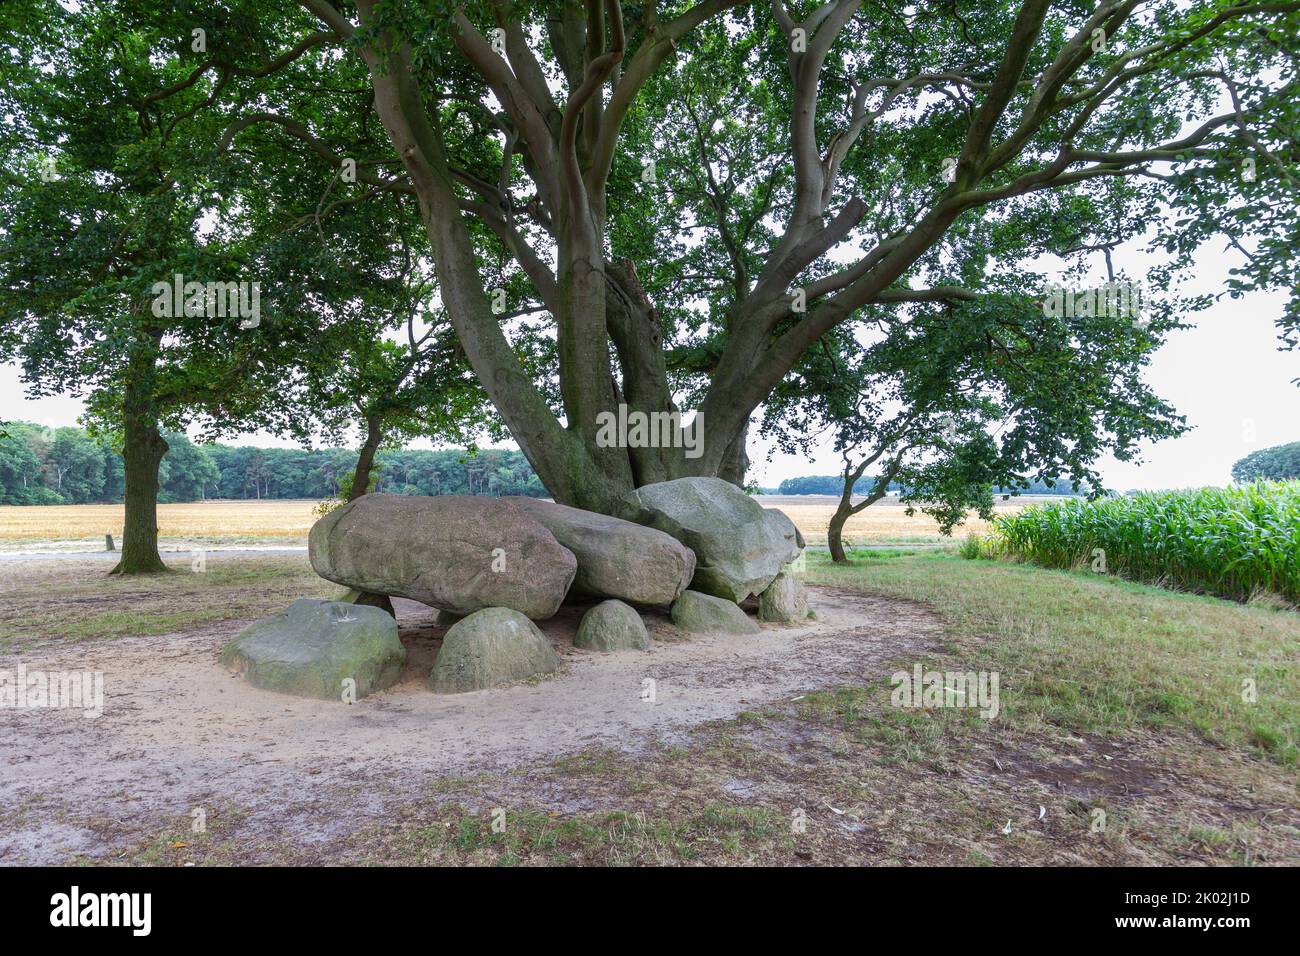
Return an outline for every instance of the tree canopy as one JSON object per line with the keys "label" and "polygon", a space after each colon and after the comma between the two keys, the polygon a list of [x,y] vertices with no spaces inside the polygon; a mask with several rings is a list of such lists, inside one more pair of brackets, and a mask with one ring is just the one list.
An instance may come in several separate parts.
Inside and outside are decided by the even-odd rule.
{"label": "tree canopy", "polygon": [[[1226,295],[1284,287],[1293,295],[1279,332],[1296,344],[1299,3],[1240,0],[981,0],[909,7],[862,0],[621,3],[614,0],[272,0],[199,9],[165,0],[119,0],[67,10],[50,0],[6,4],[6,104],[18,131],[1,225],[19,266],[6,264],[4,341],[33,343],[28,327],[44,331],[31,374],[52,387],[71,386],[68,330],[105,316],[91,343],[118,341],[157,358],[185,340],[185,382],[162,363],[154,374],[201,398],[254,340],[273,400],[251,375],[236,393],[262,411],[282,409],[287,369],[311,367],[293,348],[311,315],[361,321],[373,340],[400,327],[401,269],[408,250],[433,300],[426,312],[441,369],[467,368],[552,495],[570,504],[621,514],[634,486],[694,474],[744,481],[749,424],[820,415],[826,367],[938,368],[939,360],[996,372],[998,385],[975,375],[966,415],[983,477],[1092,479],[1095,460],[1177,430],[1175,413],[1141,384],[1141,369],[1166,335],[1213,299],[1178,293],[1206,242],[1225,242],[1239,259]],[[270,282],[276,333],[256,340],[213,322],[157,327],[138,306],[149,281],[195,261]],[[704,427],[703,453],[601,440],[601,419],[620,405],[641,413],[695,413]],[[877,391],[863,423],[907,416],[915,392]],[[1160,254],[1143,276],[1115,270],[1115,251],[1143,246]],[[1139,312],[1084,294],[1101,285],[1141,288]],[[346,370],[362,391],[385,388],[356,349]],[[49,190],[30,186],[48,153],[69,173]]]}
{"label": "tree canopy", "polygon": [[1261,449],[1253,452],[1234,463],[1231,473],[1234,481],[1247,482],[1263,479],[1268,480],[1289,480],[1300,479],[1300,442],[1293,442]]}

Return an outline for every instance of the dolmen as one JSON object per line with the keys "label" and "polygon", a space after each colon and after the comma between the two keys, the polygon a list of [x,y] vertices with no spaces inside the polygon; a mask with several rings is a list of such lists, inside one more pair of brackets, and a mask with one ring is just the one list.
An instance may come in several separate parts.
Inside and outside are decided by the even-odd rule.
{"label": "dolmen", "polygon": [[761,620],[794,624],[809,616],[805,592],[786,567],[797,558],[804,542],[787,515],[763,507],[736,486],[719,478],[685,478],[644,486],[625,499],[627,520],[538,499],[517,497],[365,495],[326,514],[311,528],[307,550],[316,573],[349,590],[341,602],[296,602],[287,612],[255,622],[224,649],[221,660],[259,687],[321,698],[355,699],[396,683],[404,661],[389,598],[402,597],[439,609],[438,622],[450,624],[427,684],[437,693],[460,693],[536,679],[560,670],[560,657],[534,622],[552,617],[565,602],[594,602],[579,625],[575,646],[595,652],[645,651],[652,645],[636,606],[669,607],[671,620],[685,633],[752,634],[760,627],[739,605],[757,594]]}

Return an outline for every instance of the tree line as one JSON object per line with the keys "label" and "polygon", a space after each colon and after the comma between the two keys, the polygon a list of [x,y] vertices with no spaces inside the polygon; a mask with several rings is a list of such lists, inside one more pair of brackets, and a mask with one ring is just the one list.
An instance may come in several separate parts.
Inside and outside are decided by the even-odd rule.
{"label": "tree line", "polygon": [[1292,442],[1258,450],[1249,454],[1236,462],[1232,468],[1232,478],[1238,482],[1248,482],[1260,479],[1271,480],[1285,480],[1300,479],[1300,442]]}
{"label": "tree line", "polygon": [[[169,449],[160,462],[158,501],[162,503],[223,499],[322,499],[346,496],[361,452],[342,448],[266,448],[215,443],[196,444],[180,433],[164,432]],[[124,463],[120,450],[79,427],[48,428],[28,421],[0,425],[0,505],[122,503],[125,491]],[[494,496],[515,495],[543,497],[547,492],[523,455],[512,449],[425,450],[411,449],[382,449],[377,453],[368,490],[407,495],[461,494]]]}

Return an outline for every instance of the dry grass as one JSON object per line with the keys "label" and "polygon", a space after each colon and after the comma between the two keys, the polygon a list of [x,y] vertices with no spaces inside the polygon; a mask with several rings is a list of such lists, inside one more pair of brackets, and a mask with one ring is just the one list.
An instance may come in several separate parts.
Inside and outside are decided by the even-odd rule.
{"label": "dry grass", "polygon": [[[902,505],[881,501],[851,517],[845,525],[844,537],[850,545],[893,542],[918,543],[950,541],[941,536],[937,522],[918,511],[909,517]],[[822,545],[826,544],[827,528],[835,509],[834,504],[768,504],[764,502],[766,507],[777,507],[792,519],[809,544]],[[953,532],[956,539],[970,533],[985,534],[991,526],[972,512],[965,523]],[[995,510],[998,515],[1020,512],[1024,505],[999,504]]]}
{"label": "dry grass", "polygon": [[171,574],[120,577],[107,575],[111,560],[51,560],[7,561],[0,563],[0,589],[6,597],[0,608],[0,652],[52,641],[74,642],[128,636],[190,631],[219,622],[251,619],[279,611],[300,596],[326,599],[338,596],[344,589],[315,575],[304,556],[229,557],[209,554],[203,573],[195,573],[189,556],[167,561]]}
{"label": "dry grass", "polygon": [[[319,502],[307,500],[222,501],[164,504],[158,506],[160,538],[168,544],[239,543],[282,543],[303,544],[315,517],[313,510]],[[57,505],[53,506],[0,506],[0,541],[14,548],[39,544],[55,544],[68,549],[102,550],[105,534],[112,534],[120,544],[123,525],[123,505]],[[846,539],[853,544],[895,542],[922,543],[943,541],[935,521],[919,512],[909,517],[897,502],[879,502],[850,519],[846,526]],[[827,526],[835,506],[830,499],[759,498],[755,499],[767,507],[781,508],[796,524],[810,544],[825,544]],[[973,515],[955,534],[986,533],[989,525]],[[999,504],[998,513],[1021,511],[1022,504]]]}
{"label": "dry grass", "polygon": [[[158,508],[160,538],[174,540],[222,540],[233,541],[304,540],[315,518],[312,512],[318,503],[313,500],[254,500],[250,501],[212,501],[177,504],[160,504]],[[111,533],[120,542],[123,525],[123,505],[0,506],[0,542],[94,542],[96,550],[103,547],[103,535]]]}

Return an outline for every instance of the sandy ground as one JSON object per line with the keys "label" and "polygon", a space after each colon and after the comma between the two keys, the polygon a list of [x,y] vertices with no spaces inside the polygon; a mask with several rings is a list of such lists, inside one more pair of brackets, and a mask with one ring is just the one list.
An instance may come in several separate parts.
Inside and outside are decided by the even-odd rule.
{"label": "sandy ground", "polygon": [[[391,803],[423,793],[439,778],[501,772],[554,759],[596,745],[634,754],[648,745],[685,740],[693,727],[822,688],[884,676],[887,662],[935,648],[942,624],[927,610],[907,603],[820,588],[812,590],[817,620],[798,626],[765,625],[757,636],[682,635],[659,613],[646,615],[655,646],[649,653],[598,654],[571,646],[582,608],[566,608],[543,627],[566,663],[561,675],[535,684],[450,696],[432,695],[424,684],[446,629],[433,625],[433,611],[411,601],[396,601],[409,662],[397,686],[351,705],[297,699],[251,688],[215,663],[219,649],[244,626],[236,622],[193,633],[57,646],[0,656],[0,668],[104,671],[106,703],[99,719],[57,710],[0,710],[0,863],[9,864],[59,863],[80,856],[111,860],[126,845],[200,809],[214,815],[235,807],[255,829],[259,818],[283,828],[285,818],[295,819],[297,840],[321,841],[383,817]],[[654,680],[655,700],[643,701],[643,681]]]}

